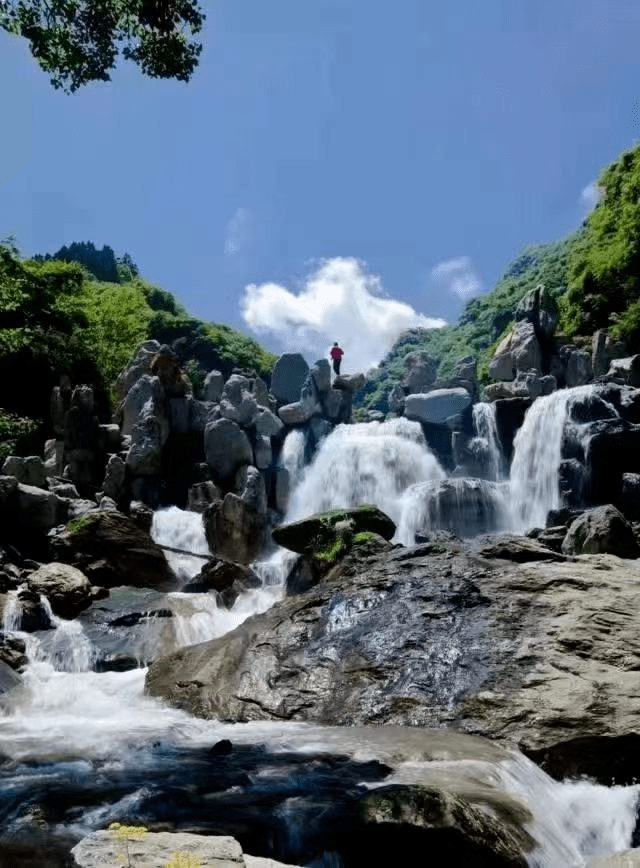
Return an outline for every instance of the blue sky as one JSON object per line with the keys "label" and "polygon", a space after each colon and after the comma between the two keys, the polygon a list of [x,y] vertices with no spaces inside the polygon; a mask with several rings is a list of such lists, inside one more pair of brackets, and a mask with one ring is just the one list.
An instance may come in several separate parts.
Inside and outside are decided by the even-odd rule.
{"label": "blue sky", "polygon": [[0,33],[0,70],[5,126],[0,141],[0,236],[14,234],[23,253],[50,252],[77,239],[130,252],[145,276],[173,292],[194,315],[249,330],[252,326],[271,349],[301,347],[313,354],[336,338],[361,366],[376,360],[401,328],[438,319],[455,320],[466,297],[491,288],[524,244],[554,240],[577,227],[589,209],[584,191],[605,165],[640,138],[640,13],[634,0],[459,0],[448,3],[402,0],[394,4],[366,0],[222,0],[202,3],[208,15],[201,65],[190,84],[145,79],[132,64],[121,62],[110,83],[92,85],[71,96],[55,91],[30,57],[25,41]]}

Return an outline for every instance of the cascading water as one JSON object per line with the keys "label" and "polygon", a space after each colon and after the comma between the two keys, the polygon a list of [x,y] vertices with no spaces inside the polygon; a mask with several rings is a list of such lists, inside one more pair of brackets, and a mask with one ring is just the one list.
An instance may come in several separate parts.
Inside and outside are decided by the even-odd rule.
{"label": "cascading water", "polygon": [[[548,511],[559,508],[560,498],[558,476],[561,460],[562,440],[570,409],[575,402],[590,398],[596,393],[592,384],[569,389],[559,390],[547,396],[537,398],[527,412],[523,424],[516,434],[510,476],[512,530],[525,531],[533,527],[544,527]],[[612,414],[617,415],[616,411],[611,407]]]}
{"label": "cascading water", "polygon": [[481,451],[484,459],[485,471],[485,477],[491,481],[501,481],[505,475],[505,461],[498,434],[496,415],[496,405],[492,402],[479,402],[473,405],[472,413],[473,425],[477,436],[468,444],[471,451]]}

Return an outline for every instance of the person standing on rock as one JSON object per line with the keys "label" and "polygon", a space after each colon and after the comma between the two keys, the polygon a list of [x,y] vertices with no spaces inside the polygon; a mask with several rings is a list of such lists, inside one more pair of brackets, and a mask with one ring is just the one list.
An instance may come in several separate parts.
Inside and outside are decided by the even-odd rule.
{"label": "person standing on rock", "polygon": [[332,360],[334,373],[337,377],[340,373],[340,367],[343,354],[344,356],[344,351],[340,348],[337,342],[334,342],[334,344],[330,351],[330,355]]}

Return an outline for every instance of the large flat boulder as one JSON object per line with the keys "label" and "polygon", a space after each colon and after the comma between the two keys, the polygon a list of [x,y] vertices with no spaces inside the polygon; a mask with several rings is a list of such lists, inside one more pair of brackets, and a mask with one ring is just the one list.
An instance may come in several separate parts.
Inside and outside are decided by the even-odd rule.
{"label": "large flat boulder", "polygon": [[468,408],[472,402],[469,392],[463,388],[455,388],[451,389],[439,389],[428,393],[410,394],[405,397],[405,416],[409,419],[432,424],[441,425],[445,424],[447,419],[458,415]]}
{"label": "large flat boulder", "polygon": [[53,613],[65,619],[73,619],[82,611],[89,607],[95,599],[99,599],[108,593],[103,589],[93,586],[87,577],[78,569],[67,564],[51,563],[41,567],[29,575],[28,584],[31,589],[40,594],[44,594],[49,600]]}
{"label": "large flat boulder", "polygon": [[395,523],[383,512],[374,505],[364,504],[355,508],[337,509],[315,514],[299,521],[282,525],[275,529],[272,534],[274,540],[277,544],[297,553],[307,553],[334,543],[340,534],[344,535],[347,526],[351,535],[366,532],[377,534],[388,540],[392,538],[396,529]]}
{"label": "large flat boulder", "polygon": [[[571,774],[597,774],[598,740],[615,745],[624,759],[623,738],[636,739],[640,726],[640,644],[636,625],[640,616],[640,561],[626,561],[609,554],[582,556],[563,562],[510,563],[476,556],[457,543],[442,540],[409,549],[376,550],[367,555],[352,550],[321,583],[296,597],[288,597],[264,614],[249,619],[225,637],[178,651],[152,663],[147,676],[147,691],[202,717],[231,721],[296,720],[347,726],[363,724],[441,727],[509,740],[528,751],[552,751],[557,775]],[[571,752],[571,745],[581,738],[591,738],[591,749]],[[628,775],[640,776],[638,749],[629,763]]]}

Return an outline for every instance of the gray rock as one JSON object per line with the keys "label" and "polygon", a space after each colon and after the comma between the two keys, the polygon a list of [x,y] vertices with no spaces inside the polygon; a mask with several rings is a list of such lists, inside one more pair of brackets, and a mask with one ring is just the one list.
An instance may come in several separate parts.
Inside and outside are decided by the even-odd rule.
{"label": "gray rock", "polygon": [[114,454],[109,457],[105,471],[105,476],[102,488],[105,495],[113,499],[117,503],[123,496],[125,492],[125,485],[126,467],[125,463],[119,455]]}
{"label": "gray rock", "polygon": [[116,381],[116,393],[118,400],[122,401],[129,391],[142,376],[151,374],[151,362],[154,357],[161,347],[158,341],[152,340],[144,342],[138,349],[134,358],[130,365],[119,375]]}
{"label": "gray rock", "polygon": [[158,476],[162,468],[162,449],[168,435],[168,426],[164,420],[153,414],[143,415],[135,425],[132,434],[132,442],[126,458],[126,466],[131,474],[137,476]]}
{"label": "gray rock", "polygon": [[[155,416],[164,419],[165,413],[165,397],[163,388],[158,377],[145,374],[138,379],[127,393],[122,409],[122,435],[133,435],[134,426],[140,422],[143,417]],[[165,441],[168,434],[168,423],[167,421]]]}
{"label": "gray rock", "polygon": [[57,563],[52,563],[43,566],[28,576],[28,586],[37,593],[45,595],[49,600],[52,609],[55,614],[64,619],[73,619],[82,611],[89,607],[95,599],[107,595],[102,590],[93,586],[89,580],[81,571],[70,565]]}
{"label": "gray rock", "polygon": [[314,405],[307,402],[297,401],[283,406],[279,408],[278,413],[279,417],[285,425],[298,425],[303,424],[310,419],[313,414],[320,411],[319,405]]}
{"label": "gray rock", "polygon": [[346,404],[348,400],[348,392],[338,389],[331,389],[327,394],[325,400],[325,411],[330,421],[337,421],[340,419],[343,412],[343,408]]}
{"label": "gray rock", "polygon": [[275,469],[276,478],[275,483],[275,505],[277,510],[284,515],[287,508],[290,490],[290,481],[289,472],[284,468],[279,467]]}
{"label": "gray rock", "polygon": [[54,493],[32,486],[24,485],[19,483],[17,487],[18,503],[18,518],[21,525],[39,531],[45,531],[65,522],[68,515],[68,502]]}
{"label": "gray rock", "polygon": [[329,363],[326,359],[321,359],[316,361],[311,369],[310,373],[318,393],[323,396],[328,391],[331,386],[331,369]]}
{"label": "gray rock", "polygon": [[58,476],[62,474],[64,466],[64,441],[55,439],[50,439],[45,442],[44,453],[45,477]]}
{"label": "gray rock", "polygon": [[60,497],[73,500],[80,498],[77,488],[71,483],[63,478],[57,477],[49,477],[47,481],[49,490],[55,493]]}
{"label": "gray rock", "polygon": [[204,400],[208,402],[218,402],[221,396],[224,385],[224,377],[222,373],[216,370],[212,370],[206,375],[204,383]]}
{"label": "gray rock", "polygon": [[241,464],[252,464],[254,460],[253,449],[247,436],[238,424],[229,419],[223,418],[212,422],[208,422],[205,428],[204,437],[204,443],[206,459],[212,474],[215,480],[224,480],[231,476]]}
{"label": "gray rock", "polygon": [[193,399],[189,396],[173,397],[167,399],[167,417],[169,424],[170,431],[177,434],[185,434],[189,432],[190,428],[190,420],[191,410],[190,405]]}
{"label": "gray rock", "polygon": [[515,370],[525,372],[531,369],[540,370],[542,365],[542,351],[533,325],[529,322],[518,322],[513,330],[512,335],[511,349]]}
{"label": "gray rock", "polygon": [[234,486],[235,492],[238,493],[244,502],[258,512],[266,516],[267,508],[267,501],[264,478],[257,468],[246,464],[237,471]]}
{"label": "gray rock", "polygon": [[256,377],[251,382],[251,387],[252,393],[259,407],[264,407],[270,410],[270,397],[267,385],[261,377]]}
{"label": "gray rock", "polygon": [[626,349],[623,342],[616,342],[607,334],[606,330],[599,330],[594,333],[592,341],[592,365],[594,377],[599,377],[607,374],[612,360],[625,357],[626,355]]}
{"label": "gray rock", "polygon": [[333,383],[333,389],[339,389],[353,392],[361,390],[364,386],[366,381],[363,373],[355,373],[350,375],[344,374],[335,377]]}
{"label": "gray rock", "polygon": [[81,498],[69,501],[68,506],[68,511],[67,520],[77,519],[96,509],[96,502],[86,499]]}
{"label": "gray rock", "polygon": [[254,446],[254,450],[256,466],[260,470],[266,470],[272,463],[273,457],[270,437],[257,434]]}
{"label": "gray rock", "polygon": [[210,549],[223,558],[242,564],[249,564],[260,554],[266,541],[266,516],[237,495],[229,492],[221,503],[214,503],[204,514],[206,536]]}
{"label": "gray rock", "polygon": [[246,621],[225,637],[178,651],[152,663],[147,676],[147,691],[202,717],[231,721],[292,720],[347,726],[366,724],[458,729],[519,744],[527,751],[553,751],[555,776],[591,774],[598,761],[598,750],[569,749],[583,738],[617,739],[637,732],[640,725],[640,697],[637,686],[640,652],[638,641],[640,563],[602,554],[581,557],[579,561],[514,563],[484,559],[450,540],[437,541],[410,549],[396,548],[362,557],[352,552],[318,585],[298,597],[286,598],[267,612]]}
{"label": "gray rock", "polygon": [[402,414],[404,409],[405,395],[404,390],[400,384],[396,383],[389,392],[387,401],[390,413]]}
{"label": "gray rock", "polygon": [[234,373],[225,383],[220,401],[220,412],[222,417],[230,419],[244,427],[249,427],[254,423],[258,412],[258,404],[251,390],[251,384],[247,378]]}
{"label": "gray rock", "polygon": [[477,361],[474,357],[468,356],[461,359],[457,360],[455,368],[455,377],[473,381],[477,379]]}
{"label": "gray rock", "polygon": [[115,830],[100,830],[79,841],[71,851],[76,868],[111,868],[120,864],[125,853],[130,865],[148,868],[163,868],[172,861],[176,853],[194,857],[201,868],[298,868],[274,860],[245,856],[239,843],[233,838],[226,836],[200,835],[182,832],[168,832],[136,834],[126,838],[126,848]]}
{"label": "gray rock", "polygon": [[121,438],[120,427],[116,424],[112,423],[110,424],[101,424],[98,426],[99,438],[99,451],[106,453],[117,453],[121,448]]}
{"label": "gray rock", "polygon": [[640,850],[636,849],[621,851],[609,856],[599,857],[589,861],[586,868],[640,868]]}
{"label": "gray rock", "polygon": [[575,349],[572,349],[568,356],[566,361],[565,380],[567,388],[570,388],[588,383],[593,377],[593,372],[591,358],[587,352]]}
{"label": "gray rock", "polygon": [[528,321],[534,326],[536,333],[544,338],[550,338],[557,325],[559,318],[557,304],[555,300],[543,284],[539,284],[536,288],[528,291],[515,310],[515,321]]}
{"label": "gray rock", "polygon": [[563,554],[582,554],[611,553],[623,558],[640,558],[640,550],[631,527],[622,514],[613,506],[609,504],[587,510],[574,521],[570,526],[562,546]]}
{"label": "gray rock", "polygon": [[211,481],[205,481],[196,483],[189,488],[188,495],[187,509],[194,512],[203,513],[211,504],[222,500],[222,491]]}
{"label": "gray rock", "polygon": [[5,460],[1,471],[2,475],[13,476],[21,483],[40,488],[44,488],[46,484],[45,477],[45,469],[43,459],[37,456],[23,457],[9,456]]}
{"label": "gray rock", "polygon": [[21,686],[23,682],[21,676],[3,660],[0,660],[0,696],[7,693],[13,689]]}
{"label": "gray rock", "polygon": [[410,419],[433,424],[444,424],[448,418],[464,411],[471,405],[471,397],[464,388],[436,390],[426,394],[415,394],[407,395],[405,402],[405,415]]}
{"label": "gray rock", "polygon": [[[625,384],[634,387],[640,386],[640,354],[629,357],[616,359],[612,361],[608,372],[608,376],[620,380]],[[2,472],[9,472],[5,470]]]}
{"label": "gray rock", "polygon": [[284,426],[281,420],[267,408],[263,407],[259,407],[255,421],[255,429],[257,434],[268,437],[274,436],[278,436],[282,433]]}
{"label": "gray rock", "polygon": [[271,382],[271,391],[278,401],[284,404],[290,404],[295,402],[299,399],[301,389],[309,373],[309,367],[301,353],[290,353],[281,355],[273,368]]}
{"label": "gray rock", "polygon": [[436,379],[438,365],[438,361],[432,357],[425,351],[413,351],[406,355],[404,361],[404,366],[405,370],[402,383],[407,393],[412,394],[426,392]]}

